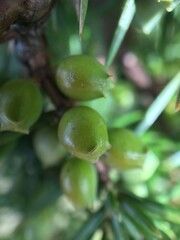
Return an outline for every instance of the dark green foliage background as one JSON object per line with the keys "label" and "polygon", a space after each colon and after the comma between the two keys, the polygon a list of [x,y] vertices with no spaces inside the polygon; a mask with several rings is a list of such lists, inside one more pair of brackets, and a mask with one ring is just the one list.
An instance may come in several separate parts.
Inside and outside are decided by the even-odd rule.
{"label": "dark green foliage background", "polygon": [[[168,239],[177,240],[180,235],[180,123],[180,113],[175,111],[175,105],[177,94],[175,94],[156,122],[142,135],[142,139],[151,152],[147,166],[141,170],[131,172],[111,171],[110,177],[114,185],[114,191],[123,191],[117,200],[112,193],[108,193],[105,187],[101,182],[99,190],[99,198],[93,210],[75,211],[62,195],[59,183],[59,174],[63,161],[51,168],[44,169],[40,161],[35,154],[32,143],[33,135],[37,128],[46,121],[48,114],[44,113],[29,135],[25,136],[14,133],[0,133],[0,240],[51,240],[60,239],[67,240],[76,239],[81,240],[89,239],[93,240],[136,239]],[[136,1],[137,11],[123,42],[109,71],[116,83],[116,87],[107,94],[106,98],[83,103],[99,111],[109,127],[127,127],[134,130],[143,119],[146,111],[155,98],[159,95],[164,86],[178,73],[180,64],[180,8],[179,4],[172,12],[167,12],[163,4],[152,0],[145,1]],[[116,27],[125,1],[113,0],[89,1],[87,15],[81,42],[79,37],[76,13],[71,1],[59,0],[55,5],[45,26],[49,54],[54,71],[63,58],[69,55],[83,53],[103,59],[107,56]],[[0,44],[0,86],[8,80],[24,77],[24,70],[13,47],[13,42]],[[127,73],[124,62],[124,55],[131,52],[138,62],[137,66],[150,80],[150,85],[144,88],[141,82],[136,82]],[[148,35],[144,33],[143,29],[148,22],[154,25]],[[156,23],[153,19],[158,13],[163,14]],[[44,103],[45,109],[49,107],[49,100],[45,99]],[[155,234],[157,229],[163,232],[161,237]],[[159,205],[154,202],[159,202],[166,205]],[[137,196],[144,198],[135,200]],[[80,228],[80,235],[76,235]],[[174,206],[179,210],[174,210]]]}

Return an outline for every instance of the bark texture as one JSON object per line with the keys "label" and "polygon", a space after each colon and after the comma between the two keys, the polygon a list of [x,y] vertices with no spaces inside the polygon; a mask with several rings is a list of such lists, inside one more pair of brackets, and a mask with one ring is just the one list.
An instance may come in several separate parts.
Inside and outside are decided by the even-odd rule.
{"label": "bark texture", "polygon": [[55,0],[0,0],[0,33],[10,28],[12,24],[16,23],[24,25],[35,23],[40,25],[47,17],[53,5],[54,1]]}
{"label": "bark texture", "polygon": [[15,22],[18,18],[23,9],[21,4],[22,0],[15,0],[17,1],[11,0],[0,0],[0,33],[1,33],[11,27],[10,26],[10,25]]}
{"label": "bark texture", "polygon": [[28,71],[28,75],[38,82],[46,92],[49,96],[56,107],[59,114],[62,114],[71,104],[66,98],[58,89],[55,83],[54,78],[54,73],[51,68],[48,54],[46,50],[47,49],[45,37],[44,32],[44,23],[48,17],[54,3],[54,0],[15,0],[0,0],[0,42],[7,41],[14,38],[16,48],[21,61],[26,67]]}
{"label": "bark texture", "polygon": [[33,26],[30,28],[24,28],[22,26],[18,28],[19,33],[19,37],[16,41],[16,46],[19,57],[22,63],[27,67],[28,71],[28,75],[34,79],[46,92],[51,99],[60,114],[61,114],[61,110],[63,111],[69,107],[69,103],[65,96],[59,91],[55,83],[55,79],[54,72],[51,68],[48,54],[46,50],[47,49],[45,37],[42,30]]}

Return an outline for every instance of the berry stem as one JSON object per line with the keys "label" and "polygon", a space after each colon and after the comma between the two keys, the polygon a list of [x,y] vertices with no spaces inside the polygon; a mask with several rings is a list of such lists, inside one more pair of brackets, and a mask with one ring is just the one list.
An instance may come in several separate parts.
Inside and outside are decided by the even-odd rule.
{"label": "berry stem", "polygon": [[109,177],[109,168],[100,160],[98,160],[96,164],[97,170],[98,170],[99,176],[101,180],[104,184],[105,185],[107,190],[110,190],[112,187],[112,183]]}

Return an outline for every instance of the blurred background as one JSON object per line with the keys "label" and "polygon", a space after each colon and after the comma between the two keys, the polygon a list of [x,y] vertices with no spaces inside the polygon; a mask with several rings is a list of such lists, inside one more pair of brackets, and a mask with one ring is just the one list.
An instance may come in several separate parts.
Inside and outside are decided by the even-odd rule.
{"label": "blurred background", "polygon": [[[164,204],[169,204],[173,207],[180,208],[180,114],[176,109],[178,94],[178,87],[173,88],[173,84],[177,84],[180,78],[180,8],[179,1],[170,1],[136,0],[136,14],[130,8],[124,17],[124,22],[127,23],[126,17],[133,18],[120,47],[116,52],[114,60],[108,67],[108,71],[116,86],[104,98],[87,102],[85,104],[97,110],[104,118],[108,127],[125,127],[131,129],[141,136],[143,142],[149,150],[148,156],[142,168],[123,172],[112,169],[109,174],[116,187],[122,188],[140,197],[149,198]],[[62,194],[59,182],[59,175],[63,160],[61,159],[53,166],[45,167],[35,153],[33,145],[33,138],[36,128],[27,136],[5,132],[0,133],[0,240],[51,240],[60,239],[69,240],[73,239],[77,232],[89,217],[89,211],[76,211]],[[47,47],[54,71],[63,58],[70,55],[84,53],[95,57],[104,64],[112,53],[112,40],[116,41],[120,36],[118,31],[119,21],[125,1],[113,0],[93,0],[89,1],[86,19],[82,36],[80,41],[76,12],[72,1],[58,0],[55,5],[45,26],[45,31],[47,39]],[[13,46],[13,41],[0,45],[0,85],[11,79],[22,78],[26,73],[18,59],[16,51]],[[178,224],[170,225],[166,221],[158,227],[165,230],[170,239],[177,239],[180,235],[179,220]],[[105,222],[106,230],[106,238],[103,238],[103,230],[99,227],[89,239],[94,240],[106,239],[113,240],[112,231]],[[93,211],[97,210],[102,203],[106,191],[100,184],[99,197]],[[44,96],[44,104],[46,112],[53,109],[52,103]],[[157,96],[161,96],[148,115],[145,115]],[[161,95],[164,87],[168,86],[165,93]],[[159,108],[161,113],[154,118]],[[166,106],[162,107],[162,102],[167,102]],[[168,85],[172,81],[172,86]]]}

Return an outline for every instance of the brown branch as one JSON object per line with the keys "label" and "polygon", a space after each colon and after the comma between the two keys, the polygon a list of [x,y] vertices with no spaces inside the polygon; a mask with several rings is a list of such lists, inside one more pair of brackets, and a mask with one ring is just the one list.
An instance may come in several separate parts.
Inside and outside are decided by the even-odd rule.
{"label": "brown branch", "polygon": [[3,43],[4,43],[10,40],[18,38],[19,36],[18,32],[14,29],[8,31],[4,31],[4,32],[0,34],[0,44]]}
{"label": "brown branch", "polygon": [[26,1],[22,0],[0,0],[0,33],[4,33],[2,32],[9,30],[13,23],[14,24],[18,24],[25,25],[36,24],[40,26],[46,19],[48,17],[53,5],[55,1],[56,0],[30,0]]}
{"label": "brown branch", "polygon": [[19,57],[22,63],[27,67],[28,71],[28,75],[34,79],[40,85],[41,85],[53,102],[57,109],[59,114],[61,114],[70,107],[72,103],[59,91],[55,83],[55,79],[54,74],[51,68],[48,54],[46,50],[47,47],[45,37],[41,29],[31,26],[31,28],[22,28],[22,26],[18,29],[20,37],[16,41],[16,46]]}
{"label": "brown branch", "polygon": [[22,0],[15,0],[17,1],[11,0],[1,0],[0,5],[0,33],[1,33],[10,28],[10,25],[15,22],[18,18],[21,12],[23,11],[21,3],[22,3]]}
{"label": "brown branch", "polygon": [[46,50],[47,49],[45,37],[43,31],[43,26],[45,21],[48,17],[53,5],[56,0],[31,0],[27,1],[19,0],[16,1],[12,0],[5,0],[0,6],[0,43],[14,39],[16,48],[21,61],[26,67],[28,71],[28,76],[32,77],[45,91],[51,99],[57,109],[58,114],[62,114],[65,110],[71,106],[72,104],[58,89],[55,83],[54,73],[51,68],[48,54]]}

